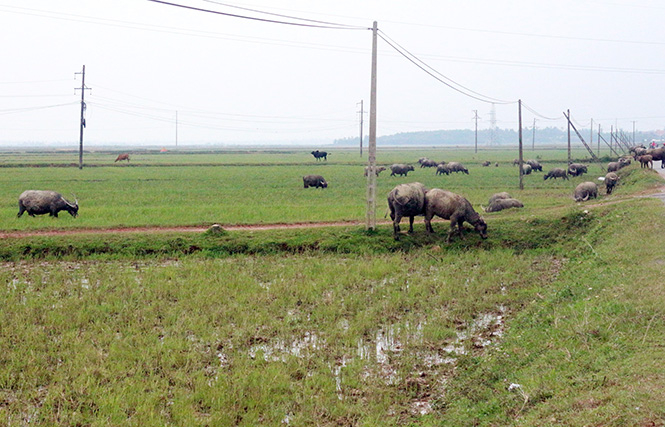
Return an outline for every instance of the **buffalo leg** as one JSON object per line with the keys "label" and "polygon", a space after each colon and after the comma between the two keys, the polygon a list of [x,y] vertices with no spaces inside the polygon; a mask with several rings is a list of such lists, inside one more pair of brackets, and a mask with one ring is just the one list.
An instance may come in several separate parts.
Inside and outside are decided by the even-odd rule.
{"label": "buffalo leg", "polygon": [[394,236],[394,240],[399,240],[400,227],[399,225],[401,221],[401,215],[399,215],[391,213],[391,217],[393,218]]}
{"label": "buffalo leg", "polygon": [[414,220],[414,216],[410,216],[409,219],[409,233],[413,233],[414,231],[413,226]]}

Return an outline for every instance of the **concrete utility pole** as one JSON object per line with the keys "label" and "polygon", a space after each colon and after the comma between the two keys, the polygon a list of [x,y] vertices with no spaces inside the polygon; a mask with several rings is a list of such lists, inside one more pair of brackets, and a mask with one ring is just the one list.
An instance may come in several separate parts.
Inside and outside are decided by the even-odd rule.
{"label": "concrete utility pole", "polygon": [[478,121],[479,117],[477,113],[477,110],[473,110],[474,112],[475,126],[475,153],[479,152],[478,151]]}
{"label": "concrete utility pole", "polygon": [[[86,103],[85,105],[84,96],[85,90],[91,90],[85,86],[85,66],[84,64],[81,73],[74,73],[77,74],[82,74],[81,95],[80,131],[79,152],[79,169],[83,169],[83,131],[86,126],[85,117]],[[79,88],[75,88],[75,90],[79,90]]]}
{"label": "concrete utility pole", "polygon": [[524,190],[523,179],[523,150],[522,127],[522,105],[521,98],[518,102],[518,114],[519,136],[519,184],[520,190]]}
{"label": "concrete utility pole", "polygon": [[632,121],[633,125],[632,145],[635,146],[636,142],[635,143],[636,131],[636,121]]}
{"label": "concrete utility pole", "polygon": [[567,122],[567,132],[568,152],[568,164],[569,166],[572,162],[571,155],[571,132],[570,134],[571,127],[570,118],[569,120],[570,115],[570,111],[568,110],[567,109],[567,114],[565,115],[568,119]]}
{"label": "concrete utility pole", "polygon": [[533,119],[532,138],[532,151],[535,151],[535,138],[536,122],[536,118]]}
{"label": "concrete utility pole", "polygon": [[359,143],[360,151],[360,157],[362,157],[363,151],[363,125],[364,115],[363,104],[363,100],[361,100],[360,103],[360,145]]}
{"label": "concrete utility pole", "polygon": [[376,125],[377,117],[376,106],[377,84],[377,22],[374,20],[372,32],[372,51],[371,74],[370,109],[369,142],[368,168],[367,183],[367,197],[366,230],[376,230],[376,133]]}
{"label": "concrete utility pole", "polygon": [[591,119],[590,126],[590,141],[589,143],[590,147],[593,147],[593,119]]}

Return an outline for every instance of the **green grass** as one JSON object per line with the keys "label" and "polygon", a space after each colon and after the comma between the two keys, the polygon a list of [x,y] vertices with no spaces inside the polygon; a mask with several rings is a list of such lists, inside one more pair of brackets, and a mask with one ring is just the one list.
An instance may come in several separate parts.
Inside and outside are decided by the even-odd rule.
{"label": "green grass", "polygon": [[[122,226],[169,226],[188,225],[278,223],[362,220],[365,216],[365,179],[361,162],[356,153],[341,151],[336,158],[353,159],[353,162],[331,160],[325,163],[302,157],[307,153],[259,154],[260,161],[275,157],[272,163],[242,165],[229,159],[247,154],[210,154],[212,158],[223,159],[218,166],[183,165],[167,167],[157,166],[69,168],[4,168],[0,181],[3,190],[0,194],[0,217],[4,218],[1,228],[7,230],[77,228],[106,228]],[[429,152],[430,157],[440,154],[449,159],[454,155],[467,163],[471,175],[436,176],[433,169],[417,168],[406,177],[391,177],[384,171],[378,179],[377,217],[382,218],[387,206],[385,197],[394,186],[403,182],[419,181],[431,188],[443,188],[465,195],[478,210],[496,191],[508,191],[522,200],[529,210],[569,204],[575,184],[585,180],[593,180],[605,174],[598,165],[591,165],[588,175],[565,181],[543,181],[541,172],[524,177],[524,190],[520,190],[516,167],[506,164],[499,167],[481,167],[479,160],[485,153],[462,152]],[[71,199],[75,194],[80,204],[79,218],[74,219],[64,212],[57,220],[46,216],[16,218],[18,194],[27,189],[52,189]],[[311,173],[322,174],[330,182],[327,189],[302,189],[302,176]],[[423,152],[393,150],[384,152],[382,160],[415,162]],[[514,153],[507,151],[496,151],[493,157],[506,157]],[[644,170],[639,176],[653,175],[653,181],[658,178],[656,172]],[[565,166],[565,162],[552,161],[544,167]],[[552,159],[561,157],[561,152],[548,153]],[[637,182],[644,187],[649,185],[641,178]],[[627,193],[619,186],[617,196]],[[633,190],[628,184],[626,190]]]}
{"label": "green grass", "polygon": [[[662,425],[665,418],[661,347],[665,334],[665,295],[660,278],[665,255],[661,240],[665,219],[661,200],[631,197],[663,183],[654,172],[632,167],[621,171],[622,183],[614,195],[578,204],[571,199],[574,182],[544,182],[540,174],[528,177],[525,190],[518,193],[526,208],[484,215],[490,227],[487,241],[469,231],[465,239],[445,244],[447,221],[435,222],[436,235],[427,235],[419,219],[414,233],[394,242],[391,226],[382,225],[373,233],[356,226],[294,230],[232,231],[218,235],[182,233],[40,236],[0,239],[0,307],[0,425],[312,425],[405,426]],[[149,224],[165,220],[164,205],[155,191],[186,198],[198,185],[232,173],[235,167],[95,168],[108,176],[104,187],[97,187],[91,175],[84,180],[59,179],[63,185],[80,185],[105,221],[110,220],[101,189],[120,192],[118,182],[145,183],[143,195],[155,208],[144,211]],[[515,187],[514,169],[476,167],[468,177],[437,177],[418,170],[417,178],[432,187],[440,178],[479,205],[493,192]],[[320,165],[348,186],[345,192],[297,190],[311,197],[333,197],[320,203],[334,213],[336,203],[353,205],[352,187],[363,180],[353,165]],[[84,208],[79,219],[21,218],[36,223],[82,223]],[[296,192],[285,194],[265,201],[269,208],[298,196]],[[243,182],[229,181],[238,188],[259,182],[254,169]],[[287,166],[262,166],[270,177],[286,172]],[[164,185],[175,177],[179,186],[151,186],[149,177]],[[385,191],[401,180],[379,179]],[[102,220],[90,218],[87,226],[105,226]],[[60,168],[39,169],[53,176]],[[3,184],[14,185],[13,180],[3,176]],[[185,205],[171,196],[172,205]],[[5,168],[10,174],[23,168]]]}

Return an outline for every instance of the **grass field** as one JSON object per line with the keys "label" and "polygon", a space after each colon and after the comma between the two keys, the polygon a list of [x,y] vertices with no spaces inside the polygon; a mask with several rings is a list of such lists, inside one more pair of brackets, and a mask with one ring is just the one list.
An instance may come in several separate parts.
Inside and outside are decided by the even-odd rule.
{"label": "grass field", "polygon": [[[11,167],[1,168],[0,217],[7,219],[1,228],[14,230],[48,228],[66,228],[142,226],[278,223],[361,220],[365,217],[365,179],[360,157],[353,151],[340,151],[332,154],[328,162],[317,162],[306,152],[264,153],[257,154],[235,153],[210,155],[204,166],[195,164],[183,154],[166,155],[151,154],[147,166],[131,167],[114,166],[112,162],[97,167],[73,168]],[[417,165],[415,160],[424,155],[436,158],[462,160],[470,170],[470,175],[435,176],[435,169],[417,168],[406,177],[391,177],[384,171],[378,179],[378,217],[383,217],[386,207],[385,196],[397,183],[419,181],[432,188],[437,187],[461,193],[475,205],[485,204],[490,195],[497,191],[518,191],[517,168],[509,164],[515,154],[506,150],[475,154],[471,151],[424,151],[393,150],[382,153],[379,163],[407,162]],[[80,206],[79,218],[73,219],[66,214],[56,220],[47,217],[15,219],[18,194],[27,189],[52,189],[71,199],[76,195]],[[575,185],[588,177],[580,177],[569,181],[543,181],[541,173],[524,177],[525,189],[520,194],[528,209],[567,204]],[[556,166],[565,167],[566,151],[543,151],[538,153],[546,170]],[[323,175],[330,184],[327,190],[303,189],[302,176],[311,173]],[[44,154],[22,153],[19,158],[26,164],[39,164]],[[486,158],[500,162],[500,167],[480,167],[480,161]],[[55,153],[50,157],[53,162],[66,164],[65,157],[72,154]],[[599,166],[590,166],[591,179],[604,175]],[[191,154],[197,159],[203,159],[205,155]]]}
{"label": "grass field", "polygon": [[[662,371],[662,343],[665,338],[665,293],[660,279],[665,253],[661,240],[665,208],[660,200],[634,197],[663,184],[655,172],[632,166],[621,171],[622,183],[613,195],[578,204],[571,200],[574,184],[603,174],[596,165],[588,175],[565,182],[543,181],[540,173],[525,178],[525,191],[517,190],[516,167],[482,168],[469,151],[458,156],[471,169],[468,176],[434,177],[434,170],[416,170],[410,178],[379,177],[379,194],[386,194],[396,183],[414,180],[465,194],[477,208],[494,192],[507,190],[525,202],[525,209],[486,214],[490,237],[484,241],[471,232],[464,241],[443,242],[447,222],[434,224],[438,235],[427,236],[419,219],[414,233],[394,242],[391,226],[382,225],[374,233],[352,226],[297,230],[231,231],[222,235],[162,233],[156,234],[39,236],[1,239],[0,346],[0,425],[182,425],[465,426],[470,425],[665,426],[665,376]],[[325,165],[288,158],[302,154],[278,153],[278,161],[255,165],[197,166],[178,159],[180,166],[98,167],[83,169],[9,167],[2,169],[1,227],[5,230],[180,224],[327,221],[364,218],[364,181],[361,162],[331,160]],[[81,206],[79,218],[16,218],[15,197],[27,185],[55,184],[62,193],[76,192]],[[327,190],[302,189],[299,175],[319,170],[332,183]],[[391,152],[391,161],[407,161],[438,152]],[[546,168],[565,164],[565,152],[546,162]],[[508,159],[515,156],[506,151],[495,156]],[[238,195],[261,194],[256,200]]]}

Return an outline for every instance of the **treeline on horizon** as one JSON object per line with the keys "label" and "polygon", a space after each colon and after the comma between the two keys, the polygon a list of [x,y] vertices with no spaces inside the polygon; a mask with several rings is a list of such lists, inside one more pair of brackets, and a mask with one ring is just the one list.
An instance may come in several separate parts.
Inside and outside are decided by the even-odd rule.
{"label": "treeline on horizon", "polygon": [[[461,129],[458,130],[445,130],[408,132],[378,137],[376,142],[382,146],[391,145],[399,146],[406,145],[475,145],[475,130]],[[511,129],[495,129],[493,138],[490,129],[478,130],[478,145],[486,146],[494,144],[498,145],[517,144],[519,139],[518,131]],[[535,135],[535,144],[546,145],[555,145],[566,143],[568,137],[567,130],[554,127],[536,128]],[[659,141],[665,136],[665,131],[661,130],[639,131],[634,134],[636,143],[648,142],[654,139]],[[333,145],[358,145],[358,136],[333,140]],[[534,140],[534,134],[532,128],[522,130],[522,144],[532,144]],[[580,133],[587,143],[589,143],[591,134],[589,129],[579,129]],[[632,132],[624,132],[621,136],[626,142],[631,143],[633,138]],[[603,132],[602,137],[609,142],[610,138],[609,132]],[[577,135],[571,129],[571,140],[578,141]],[[594,145],[598,139],[598,132],[594,130],[593,139]],[[363,142],[368,143],[368,136],[364,136]]]}

